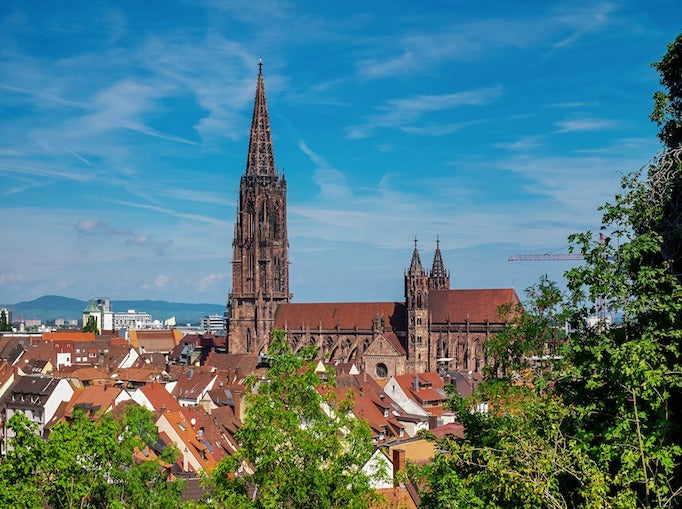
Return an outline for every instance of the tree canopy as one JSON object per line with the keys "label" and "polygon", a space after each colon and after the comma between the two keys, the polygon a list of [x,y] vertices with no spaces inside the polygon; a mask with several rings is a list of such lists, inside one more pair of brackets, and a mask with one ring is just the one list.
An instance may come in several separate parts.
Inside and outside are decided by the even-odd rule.
{"label": "tree canopy", "polygon": [[91,315],[90,315],[82,329],[83,332],[92,332],[96,334],[99,334],[99,330],[97,326],[97,322],[95,317]]}
{"label": "tree canopy", "polygon": [[[0,507],[12,509],[41,508],[47,507],[56,509],[77,508],[106,508],[173,509],[178,506],[182,484],[178,482],[168,482],[162,465],[158,459],[136,462],[133,453],[157,441],[156,429],[149,411],[142,407],[134,405],[127,408],[123,419],[119,422],[107,413],[94,422],[88,419],[82,411],[76,411],[73,420],[59,422],[53,427],[47,441],[38,436],[34,424],[22,413],[15,413],[7,424],[15,434],[0,468]],[[169,451],[166,460],[174,461],[174,451]]]}

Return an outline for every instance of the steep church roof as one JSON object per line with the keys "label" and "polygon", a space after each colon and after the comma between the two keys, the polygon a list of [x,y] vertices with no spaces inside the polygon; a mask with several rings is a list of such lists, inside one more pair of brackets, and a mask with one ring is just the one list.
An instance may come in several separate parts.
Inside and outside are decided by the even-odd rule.
{"label": "steep church roof", "polygon": [[476,289],[454,290],[434,290],[429,293],[429,309],[433,323],[444,323],[448,321],[462,323],[468,320],[473,323],[482,323],[487,320],[491,322],[501,322],[498,312],[498,306],[505,304],[516,304],[520,302],[518,297],[513,287],[503,289]]}
{"label": "steep church roof", "polygon": [[246,176],[255,175],[266,175],[273,176],[277,175],[274,158],[272,139],[266,101],[262,69],[262,63],[259,63],[259,73],[257,83],[247,160],[246,171]]}
{"label": "steep church roof", "polygon": [[308,328],[312,331],[320,327],[325,330],[335,329],[338,325],[339,329],[352,329],[356,327],[363,329],[372,329],[373,321],[377,316],[384,316],[386,329],[403,330],[405,321],[405,307],[403,303],[393,302],[356,302],[354,303],[282,303],[277,306],[274,326],[281,329],[285,328],[299,330]]}

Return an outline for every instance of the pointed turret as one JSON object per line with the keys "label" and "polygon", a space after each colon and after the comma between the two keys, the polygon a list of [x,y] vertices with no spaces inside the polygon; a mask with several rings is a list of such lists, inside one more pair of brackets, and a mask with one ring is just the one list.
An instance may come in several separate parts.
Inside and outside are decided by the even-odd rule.
{"label": "pointed turret", "polygon": [[414,243],[414,249],[408,273],[410,275],[419,275],[424,274],[424,270],[420,260],[420,256],[417,245],[417,238],[415,234]]}
{"label": "pointed turret", "polygon": [[262,61],[260,61],[252,121],[246,169],[246,175],[268,175],[272,176],[277,175],[274,158],[272,139],[266,101],[264,84],[262,70]]}
{"label": "pointed turret", "polygon": [[429,279],[429,289],[449,289],[450,285],[449,274],[446,270],[443,262],[439,244],[439,237],[437,237],[436,244],[437,244]]}

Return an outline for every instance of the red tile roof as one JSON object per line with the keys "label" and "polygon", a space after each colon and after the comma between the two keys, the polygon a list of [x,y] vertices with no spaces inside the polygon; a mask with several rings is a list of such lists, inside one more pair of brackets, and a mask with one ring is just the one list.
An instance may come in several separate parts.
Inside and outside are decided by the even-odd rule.
{"label": "red tile roof", "polygon": [[192,369],[189,369],[178,377],[177,383],[173,390],[172,395],[176,398],[190,399],[194,400],[198,398],[203,391],[209,386],[216,376],[214,373],[208,372],[198,372]]}
{"label": "red tile roof", "polygon": [[154,409],[158,411],[164,408],[169,411],[180,410],[180,406],[176,399],[172,397],[170,393],[166,390],[162,384],[153,382],[143,385],[140,389]]}
{"label": "red tile roof", "polygon": [[64,331],[60,331],[45,333],[42,335],[43,339],[51,341],[57,340],[84,341],[95,341],[95,334],[92,332],[70,331],[66,330]]}
{"label": "red tile roof", "polygon": [[498,307],[504,304],[515,304],[520,302],[518,296],[513,288],[505,289],[479,289],[457,290],[432,290],[429,294],[429,306],[432,322],[443,323],[447,321],[461,323],[468,321],[475,323],[482,323],[487,320],[491,322],[500,322]]}
{"label": "red tile roof", "polygon": [[458,422],[453,422],[432,429],[430,432],[438,438],[443,438],[446,436],[453,436],[459,438],[464,438],[464,425]]}
{"label": "red tile roof", "polygon": [[275,317],[275,328],[285,328],[297,330],[308,328],[312,331],[321,327],[326,330],[335,329],[337,326],[342,329],[352,329],[356,327],[363,329],[371,329],[374,318],[379,315],[384,317],[386,330],[394,329],[403,330],[405,321],[405,307],[403,303],[395,302],[360,302],[356,303],[284,303],[277,306]]}
{"label": "red tile roof", "polygon": [[65,413],[66,416],[71,416],[76,407],[80,407],[84,409],[87,414],[91,412],[93,417],[109,410],[113,407],[116,398],[121,394],[122,390],[118,387],[103,385],[90,385],[80,390],[75,392],[68,404]]}

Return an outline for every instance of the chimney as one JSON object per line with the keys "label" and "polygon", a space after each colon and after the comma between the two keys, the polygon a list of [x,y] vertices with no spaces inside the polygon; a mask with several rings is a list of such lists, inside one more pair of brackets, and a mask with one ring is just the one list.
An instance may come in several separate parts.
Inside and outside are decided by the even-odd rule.
{"label": "chimney", "polygon": [[398,486],[401,484],[399,480],[399,473],[405,471],[406,465],[405,450],[401,449],[393,449],[393,476],[394,486]]}
{"label": "chimney", "polygon": [[203,442],[204,436],[204,428],[202,427],[200,427],[197,433],[197,439],[199,442]]}
{"label": "chimney", "polygon": [[431,430],[437,427],[438,427],[438,417],[439,416],[430,414],[428,417],[429,430]]}
{"label": "chimney", "polygon": [[413,387],[414,391],[418,391],[419,389],[419,383],[418,376],[415,375],[413,378]]}

